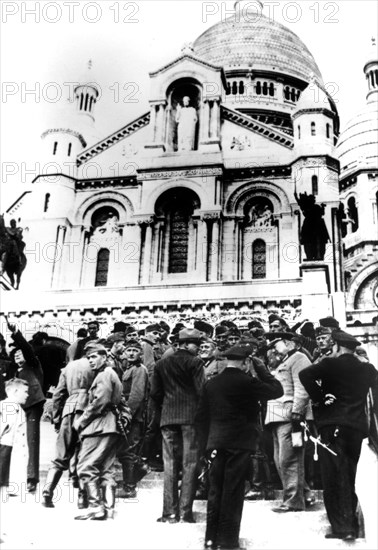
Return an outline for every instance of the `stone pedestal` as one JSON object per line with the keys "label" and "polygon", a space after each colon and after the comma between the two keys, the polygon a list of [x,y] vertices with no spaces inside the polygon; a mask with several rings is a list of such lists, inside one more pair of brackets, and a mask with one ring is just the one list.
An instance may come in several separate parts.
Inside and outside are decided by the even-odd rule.
{"label": "stone pedestal", "polygon": [[330,287],[328,266],[324,262],[318,261],[303,262],[300,266],[302,281],[302,318],[314,321],[318,321],[318,319],[326,316],[333,315],[332,302],[330,295]]}

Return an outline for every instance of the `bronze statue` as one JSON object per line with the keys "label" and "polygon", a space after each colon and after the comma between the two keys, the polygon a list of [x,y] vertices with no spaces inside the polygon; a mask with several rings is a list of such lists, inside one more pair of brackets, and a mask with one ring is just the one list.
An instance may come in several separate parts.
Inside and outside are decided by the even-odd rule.
{"label": "bronze statue", "polygon": [[323,218],[325,211],[325,206],[324,202],[320,205],[316,204],[316,199],[314,195],[305,193],[300,193],[299,198],[295,189],[294,194],[295,198],[304,216],[304,219],[300,233],[300,242],[304,247],[306,256],[305,261],[320,261],[324,260],[326,243],[330,241],[328,231]]}
{"label": "bronze statue", "polygon": [[0,275],[3,275],[4,271],[6,272],[12,285],[15,289],[19,288],[22,273],[26,266],[27,260],[24,252],[25,244],[22,237],[22,228],[16,226],[16,220],[11,220],[10,227],[5,227],[4,219],[2,215],[0,215]]}

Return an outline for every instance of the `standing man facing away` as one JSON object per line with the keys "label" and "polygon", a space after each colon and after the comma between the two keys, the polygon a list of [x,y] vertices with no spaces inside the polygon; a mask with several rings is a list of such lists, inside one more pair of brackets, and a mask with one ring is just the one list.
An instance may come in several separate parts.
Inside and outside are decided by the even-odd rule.
{"label": "standing man facing away", "polygon": [[[164,481],[164,492],[163,515],[156,521],[174,523],[178,521],[189,523],[195,523],[192,511],[193,503],[196,487],[198,463],[198,446],[195,425],[195,415],[205,378],[204,373],[203,361],[197,357],[201,339],[201,333],[196,329],[184,329],[179,332],[179,347],[176,352],[157,362],[152,380],[151,397],[161,409],[161,419],[160,423],[163,441]],[[179,462],[179,453],[182,448],[182,482],[180,496],[178,488]]]}
{"label": "standing man facing away", "polygon": [[201,440],[206,446],[208,453],[214,456],[210,470],[209,479],[210,484],[208,497],[205,548],[239,548],[239,533],[244,501],[244,488],[250,462],[250,455],[256,444],[255,437],[259,411],[259,400],[278,398],[283,394],[282,385],[265,369],[259,372],[259,378],[250,374],[250,366],[248,358],[252,351],[250,347],[237,345],[224,352],[228,360],[226,368],[218,375],[209,380],[205,385],[196,417],[201,433]]}
{"label": "standing man facing away", "polygon": [[341,330],[334,330],[332,334],[333,344],[331,354],[320,362],[305,369],[299,373],[300,380],[313,400],[315,420],[323,443],[327,444],[337,455],[337,457],[321,447],[319,448],[325,507],[332,530],[326,537],[353,541],[358,534],[358,521],[356,513],[358,499],[355,492],[355,477],[363,439],[368,436],[368,425],[366,413],[366,400],[369,389],[377,383],[377,371],[369,362],[362,362],[355,356],[354,351],[361,343],[351,335]]}

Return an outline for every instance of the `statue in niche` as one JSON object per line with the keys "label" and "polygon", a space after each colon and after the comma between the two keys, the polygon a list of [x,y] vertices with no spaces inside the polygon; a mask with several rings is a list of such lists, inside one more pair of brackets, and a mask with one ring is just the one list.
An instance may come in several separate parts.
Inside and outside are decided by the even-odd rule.
{"label": "statue in niche", "polygon": [[248,220],[247,222],[249,226],[262,228],[265,227],[269,227],[273,225],[273,211],[271,207],[267,204],[263,202],[258,202],[253,205],[248,214]]}
{"label": "statue in niche", "polygon": [[307,192],[298,194],[295,189],[294,194],[295,198],[305,218],[300,233],[300,242],[304,247],[306,257],[305,261],[320,261],[324,260],[326,243],[330,241],[328,231],[323,218],[325,211],[325,206],[324,202],[320,205],[316,204],[316,198],[313,194],[308,195]]}
{"label": "statue in niche", "polygon": [[196,109],[190,105],[190,100],[189,96],[184,96],[182,101],[183,105],[178,104],[175,120],[177,124],[177,147],[178,151],[190,151],[194,149],[196,125],[198,120]]}
{"label": "statue in niche", "polygon": [[93,231],[93,237],[100,236],[105,237],[109,237],[116,236],[120,231],[118,224],[119,220],[117,215],[113,211],[109,211],[102,215],[95,221],[92,229]]}

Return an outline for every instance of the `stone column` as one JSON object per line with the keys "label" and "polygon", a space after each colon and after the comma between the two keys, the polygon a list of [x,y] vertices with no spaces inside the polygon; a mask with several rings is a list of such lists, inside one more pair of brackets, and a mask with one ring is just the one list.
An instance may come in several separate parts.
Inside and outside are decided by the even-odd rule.
{"label": "stone column", "polygon": [[212,139],[219,139],[219,99],[214,99],[213,104],[211,111],[211,126],[210,135]]}
{"label": "stone column", "polygon": [[200,282],[206,282],[207,263],[208,245],[207,224],[204,219],[199,219],[197,223],[197,253],[196,264],[197,280]]}
{"label": "stone column", "polygon": [[219,254],[219,250],[220,246],[219,240],[220,236],[220,226],[219,228],[220,221],[218,213],[215,218],[215,214],[208,218],[212,220],[212,237],[210,251],[210,280],[214,281],[218,280]]}
{"label": "stone column", "polygon": [[152,259],[151,257],[152,249],[153,222],[153,219],[148,221],[144,222],[145,228],[145,238],[144,243],[143,258],[141,278],[141,284],[148,284],[150,280],[151,263]]}
{"label": "stone column", "polygon": [[141,248],[142,244],[141,239],[142,232],[141,225],[135,224],[125,225],[123,230],[122,241],[122,279],[121,284],[126,287],[138,285],[139,270],[141,258]]}
{"label": "stone column", "polygon": [[55,254],[52,271],[51,286],[53,288],[59,288],[60,282],[60,275],[62,263],[62,259],[64,255],[64,244],[67,227],[64,225],[59,225],[57,228],[57,233],[55,250]]}
{"label": "stone column", "polygon": [[205,142],[209,139],[209,135],[210,113],[210,109],[209,100],[204,98],[202,107],[201,126],[201,137],[200,142]]}
{"label": "stone column", "polygon": [[151,104],[150,124],[151,132],[150,134],[151,138],[151,143],[153,143],[155,142],[156,134],[156,106],[155,104]]}

